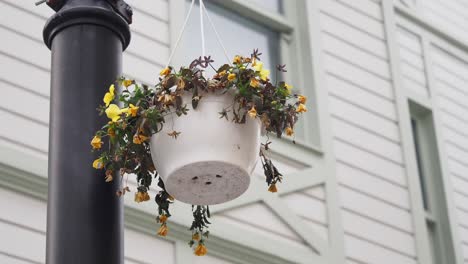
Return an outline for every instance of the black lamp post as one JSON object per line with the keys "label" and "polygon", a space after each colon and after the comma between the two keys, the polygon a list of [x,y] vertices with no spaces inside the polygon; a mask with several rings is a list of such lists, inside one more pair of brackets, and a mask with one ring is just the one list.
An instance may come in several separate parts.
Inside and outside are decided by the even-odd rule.
{"label": "black lamp post", "polygon": [[130,41],[131,8],[121,0],[47,0],[46,3],[57,12],[47,21],[43,34],[45,44],[52,50],[49,152],[49,179],[47,237],[47,264],[123,264],[123,203],[115,194],[119,186],[116,180],[113,185],[105,183],[103,172],[92,169],[92,163],[96,156],[90,152],[90,142],[94,132],[106,122],[105,117],[98,117],[96,109],[109,85],[121,75],[122,53]]}

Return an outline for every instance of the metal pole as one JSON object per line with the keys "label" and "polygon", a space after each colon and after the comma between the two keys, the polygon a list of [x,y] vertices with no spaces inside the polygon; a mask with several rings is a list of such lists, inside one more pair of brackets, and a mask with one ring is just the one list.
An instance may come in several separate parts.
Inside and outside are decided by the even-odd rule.
{"label": "metal pole", "polygon": [[123,207],[122,200],[114,194],[119,187],[119,181],[109,184],[104,182],[103,172],[94,170],[91,165],[96,156],[90,150],[90,141],[94,132],[106,122],[105,117],[98,117],[96,109],[108,87],[121,73],[122,53],[130,41],[130,33],[128,25],[131,21],[131,8],[121,0],[46,0],[47,4],[58,12],[47,21],[43,34],[45,43],[52,51],[50,115],[49,152],[49,179],[47,233],[47,247],[46,260],[48,264],[123,264]]}

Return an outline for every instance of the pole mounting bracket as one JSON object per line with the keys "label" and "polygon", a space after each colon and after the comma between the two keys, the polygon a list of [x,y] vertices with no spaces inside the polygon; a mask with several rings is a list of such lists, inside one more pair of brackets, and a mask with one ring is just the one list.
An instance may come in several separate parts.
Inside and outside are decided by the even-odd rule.
{"label": "pole mounting bracket", "polygon": [[[108,3],[109,3],[113,10],[116,12],[125,19],[128,24],[132,24],[132,19],[133,11],[130,5],[129,5],[123,0],[104,0]],[[39,0],[34,4],[39,5],[45,3],[51,8],[55,11],[57,12],[64,6],[67,1],[68,0]]]}

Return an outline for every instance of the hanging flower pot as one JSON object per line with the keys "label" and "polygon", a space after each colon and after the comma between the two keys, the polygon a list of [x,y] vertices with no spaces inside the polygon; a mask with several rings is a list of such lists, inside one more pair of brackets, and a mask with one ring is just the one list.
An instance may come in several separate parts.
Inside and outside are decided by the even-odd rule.
{"label": "hanging flower pot", "polygon": [[[175,113],[169,116],[161,132],[154,134],[151,138],[150,147],[154,163],[165,185],[166,190],[177,200],[191,204],[207,205],[223,203],[231,200],[239,196],[247,190],[250,182],[250,176],[259,157],[261,122],[257,119],[246,119],[245,125],[228,121],[224,118],[220,119],[220,111],[227,109],[234,101],[234,97],[231,93],[221,94],[205,93],[202,97],[201,101],[197,108],[193,109],[190,96],[182,96],[182,104],[188,104],[190,114],[177,117]],[[174,131],[181,131],[176,140],[168,136]]]}
{"label": "hanging flower pot", "polygon": [[[254,50],[250,57],[236,56],[231,64],[224,64],[216,70],[210,57],[200,58],[178,71],[168,67],[161,71],[159,81],[153,88],[124,78],[111,85],[103,100],[105,104],[99,108],[100,113],[106,115],[110,120],[95,135],[91,142],[93,149],[100,152],[99,158],[93,162],[93,167],[105,170],[105,181],[112,181],[117,172],[122,177],[131,174],[136,175],[138,184],[137,191],[125,186],[116,194],[123,195],[130,191],[135,191],[135,202],[150,201],[149,189],[154,180],[160,189],[155,198],[158,207],[157,221],[161,224],[158,234],[165,237],[169,231],[167,221],[170,216],[169,205],[176,200],[195,205],[192,209],[194,220],[190,228],[193,236],[190,245],[198,244],[194,254],[203,255],[207,253],[204,241],[208,235],[209,205],[227,202],[237,197],[247,190],[252,171],[260,158],[269,192],[277,192],[276,184],[282,180],[282,175],[267,156],[271,141],[261,142],[261,133],[293,136],[295,124],[300,113],[307,112],[305,96],[291,93],[292,87],[284,82],[270,83],[269,71],[263,68],[258,51]],[[215,68],[216,74],[210,78],[205,77],[204,72],[207,67]],[[285,71],[284,66],[278,65],[277,72]],[[115,84],[124,87],[116,93]],[[123,106],[118,107],[116,100]]]}

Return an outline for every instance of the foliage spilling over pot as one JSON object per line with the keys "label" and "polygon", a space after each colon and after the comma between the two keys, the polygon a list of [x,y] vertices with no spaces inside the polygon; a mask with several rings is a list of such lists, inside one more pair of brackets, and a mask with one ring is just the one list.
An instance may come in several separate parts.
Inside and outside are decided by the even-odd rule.
{"label": "foliage spilling over pot", "polygon": [[[283,135],[294,136],[294,126],[298,119],[298,114],[306,112],[306,97],[292,93],[292,87],[283,81],[271,83],[269,77],[270,72],[263,67],[258,50],[254,50],[250,57],[235,56],[231,65],[226,64],[217,69],[213,67],[213,60],[209,57],[200,57],[192,62],[188,67],[182,67],[178,72],[169,66],[160,72],[159,82],[153,88],[122,77],[109,87],[109,91],[104,96],[104,104],[98,108],[100,115],[106,115],[110,121],[97,131],[91,142],[93,150],[98,151],[100,156],[92,163],[93,168],[105,170],[105,182],[113,181],[116,174],[122,179],[130,174],[136,176],[138,186],[134,196],[137,203],[151,200],[149,193],[151,184],[155,181],[160,190],[154,198],[158,208],[157,222],[161,225],[157,235],[166,236],[169,230],[167,220],[171,216],[169,208],[174,199],[167,191],[155,167],[151,156],[149,140],[152,135],[161,131],[166,119],[174,114],[178,116],[190,114],[187,105],[183,103],[182,96],[187,94],[191,96],[192,109],[196,109],[199,103],[203,103],[203,95],[209,93],[223,94],[228,92],[234,94],[234,100],[230,106],[219,110],[219,118],[240,124],[245,123],[247,118],[259,119],[267,135],[272,133],[279,137]],[[192,235],[190,242],[191,247],[197,244],[194,250],[195,255],[206,255],[205,241],[209,234],[208,230],[210,211],[207,205],[192,205],[193,222],[190,228]],[[277,192],[277,183],[282,181],[282,175],[265,154],[271,142],[267,141],[259,151],[269,192]],[[203,73],[209,66],[217,73],[211,78],[205,78]],[[173,131],[166,135],[175,139],[184,131]],[[120,196],[131,191],[127,185],[116,193]],[[277,74],[286,71],[284,65],[277,65]],[[122,90],[116,92],[116,85],[121,86]]]}

